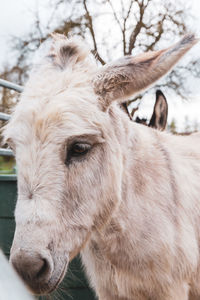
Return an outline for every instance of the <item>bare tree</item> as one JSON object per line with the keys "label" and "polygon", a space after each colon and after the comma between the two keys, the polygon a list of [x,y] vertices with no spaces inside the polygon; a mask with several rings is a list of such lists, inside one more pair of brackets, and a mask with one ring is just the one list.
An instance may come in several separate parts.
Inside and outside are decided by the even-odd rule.
{"label": "bare tree", "polygon": [[[0,88],[0,112],[9,113],[9,112],[13,105],[13,103],[17,101],[18,97],[18,93],[12,90],[1,87]],[[4,66],[4,71],[5,72],[1,73],[1,79],[7,80],[9,79],[10,81],[11,77],[10,70],[5,67]]]}
{"label": "bare tree", "polygon": [[[189,7],[183,0],[165,0],[161,1],[157,0],[66,0],[49,0],[49,7],[51,7],[48,20],[45,24],[39,14],[40,8],[34,13],[34,20],[33,29],[26,37],[11,38],[12,47],[16,54],[16,58],[15,63],[6,70],[7,79],[11,79],[15,78],[15,82],[23,84],[26,80],[29,69],[31,54],[38,48],[41,43],[48,38],[50,32],[55,31],[66,35],[77,34],[85,38],[90,44],[92,48],[92,53],[100,64],[104,64],[114,56],[131,55],[139,52],[150,51],[162,46],[163,42],[170,41],[187,32],[187,23]],[[157,86],[159,88],[164,86],[174,90],[183,97],[187,95],[188,91],[185,84],[188,74],[196,76],[200,75],[199,62],[193,61],[189,65],[178,67]],[[5,70],[2,71],[1,78]]]}

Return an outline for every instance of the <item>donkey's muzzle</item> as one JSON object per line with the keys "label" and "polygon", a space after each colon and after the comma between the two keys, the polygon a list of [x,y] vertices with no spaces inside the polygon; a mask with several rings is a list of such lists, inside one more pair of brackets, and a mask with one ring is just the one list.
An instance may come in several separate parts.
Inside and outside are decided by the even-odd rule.
{"label": "donkey's muzzle", "polygon": [[48,282],[52,275],[53,269],[53,263],[51,257],[48,255],[43,255],[39,253],[35,252],[31,252],[24,250],[21,249],[11,255],[11,263],[19,275],[33,292],[37,294],[39,294],[42,292],[40,287],[46,285],[44,284]]}

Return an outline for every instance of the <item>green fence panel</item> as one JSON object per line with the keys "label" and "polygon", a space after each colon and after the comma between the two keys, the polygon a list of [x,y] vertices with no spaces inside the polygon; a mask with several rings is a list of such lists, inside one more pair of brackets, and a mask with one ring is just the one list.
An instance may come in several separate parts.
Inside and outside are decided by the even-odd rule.
{"label": "green fence panel", "polygon": [[0,217],[0,247],[7,256],[9,256],[9,251],[11,246],[14,233],[15,225],[15,223],[13,219],[5,219]]}
{"label": "green fence panel", "polygon": [[13,218],[16,201],[17,195],[16,176],[17,175],[0,175],[0,218],[7,217]]}
{"label": "green fence panel", "polygon": [[[0,247],[4,252],[8,256],[14,233],[15,226],[14,217],[14,210],[16,202],[17,194],[17,182],[16,175],[0,175]],[[82,268],[81,263],[79,255],[70,263],[69,270],[62,284],[61,283],[61,288],[58,292],[58,298],[61,300],[94,300],[96,299],[93,291],[88,287],[88,283]]]}

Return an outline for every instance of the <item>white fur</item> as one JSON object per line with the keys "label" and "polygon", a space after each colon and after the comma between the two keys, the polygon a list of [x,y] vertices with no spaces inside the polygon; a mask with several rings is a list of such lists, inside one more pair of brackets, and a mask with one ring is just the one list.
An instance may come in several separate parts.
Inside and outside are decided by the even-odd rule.
{"label": "white fur", "polygon": [[[95,80],[95,94],[92,83],[96,72],[96,66],[88,60],[87,56],[80,51],[75,52],[76,57],[66,62],[54,40],[53,58],[44,62],[32,75],[5,131],[5,139],[12,143],[15,150],[18,169],[18,199],[15,214],[17,226],[10,259],[16,263],[19,248],[25,249],[23,253],[45,253],[45,257],[51,256],[55,266],[51,270],[51,280],[40,288],[40,292],[47,292],[57,285],[58,278],[65,269],[68,258],[72,259],[81,250],[83,262],[92,285],[95,289],[100,300],[154,300],[189,300],[189,293],[200,293],[199,285],[200,233],[200,183],[200,134],[183,137],[160,132],[129,121],[115,103],[108,104],[118,92],[119,86],[124,87],[124,81],[120,83],[120,68],[116,73],[118,85],[110,86],[112,93]],[[168,56],[177,53],[173,64],[177,62],[179,49],[176,45],[173,51],[161,52],[150,55],[154,65],[154,79],[167,72]],[[65,160],[72,141],[85,142],[92,144],[92,149],[80,162],[75,159],[66,165]],[[139,68],[145,67],[143,76],[150,76],[152,64],[148,65],[144,55],[143,62],[139,61]],[[25,279],[34,291],[38,290],[31,280]],[[123,74],[129,78],[124,64]],[[184,54],[182,43],[180,56]],[[97,86],[101,86],[101,92],[97,90]],[[79,43],[75,42],[74,46],[79,47]],[[126,93],[130,94],[131,85]],[[149,85],[149,79],[143,83]],[[61,69],[64,61],[65,68]],[[68,45],[67,39],[64,45]]]}

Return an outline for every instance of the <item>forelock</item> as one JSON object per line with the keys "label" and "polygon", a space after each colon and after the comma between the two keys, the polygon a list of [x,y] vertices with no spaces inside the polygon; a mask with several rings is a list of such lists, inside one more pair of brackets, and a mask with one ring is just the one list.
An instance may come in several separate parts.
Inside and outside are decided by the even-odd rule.
{"label": "forelock", "polygon": [[52,34],[52,38],[43,44],[37,52],[35,62],[24,90],[24,94],[29,98],[36,98],[52,97],[62,91],[76,89],[78,93],[77,87],[81,89],[88,89],[91,84],[91,79],[97,68],[96,63],[87,46],[80,37],[74,37],[68,38],[60,34]]}
{"label": "forelock", "polygon": [[56,66],[63,70],[64,69],[71,64],[75,64],[79,62],[83,62],[89,55],[90,52],[87,46],[81,39],[77,37],[73,37],[69,39],[66,38],[66,36],[59,34],[52,34],[52,43],[50,51],[48,55],[47,55],[51,60],[54,66]]}

